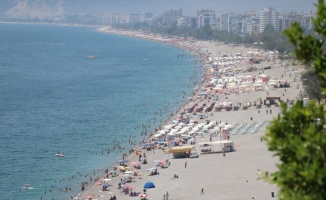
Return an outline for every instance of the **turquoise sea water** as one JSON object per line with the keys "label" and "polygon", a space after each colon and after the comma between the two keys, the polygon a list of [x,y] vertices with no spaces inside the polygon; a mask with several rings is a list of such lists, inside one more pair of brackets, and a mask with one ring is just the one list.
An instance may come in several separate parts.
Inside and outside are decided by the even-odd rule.
{"label": "turquoise sea water", "polygon": [[[60,199],[66,199],[79,193],[80,189],[77,184],[102,174],[104,168],[114,165],[134,145],[128,142],[140,142],[145,135],[156,127],[184,102],[200,79],[201,71],[199,64],[195,58],[177,58],[177,54],[190,54],[179,49],[162,44],[141,40],[96,32],[94,28],[19,24],[0,24],[0,156],[1,160],[0,171],[0,195],[1,199]],[[65,157],[55,157],[57,151],[63,152]],[[62,191],[67,187],[73,191]],[[97,57],[89,60],[89,55]],[[26,183],[31,185],[21,189]]]}

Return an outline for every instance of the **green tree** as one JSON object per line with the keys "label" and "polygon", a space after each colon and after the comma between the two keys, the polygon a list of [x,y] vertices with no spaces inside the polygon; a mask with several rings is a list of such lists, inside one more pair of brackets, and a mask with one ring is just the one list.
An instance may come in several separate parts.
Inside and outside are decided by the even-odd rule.
{"label": "green tree", "polygon": [[[307,106],[303,105],[302,101],[298,101],[293,107],[288,107],[286,103],[281,105],[281,113],[271,123],[264,138],[268,145],[269,150],[274,151],[281,161],[277,165],[278,171],[271,173],[266,172],[266,179],[280,187],[279,199],[283,200],[322,200],[326,199],[326,134],[325,130],[326,118],[324,107],[311,100]],[[311,66],[316,76],[322,80],[321,85],[316,87],[321,87],[321,91],[325,92],[326,66],[326,57],[324,45],[324,40],[310,35],[304,35],[303,30],[297,22],[288,29],[283,32],[291,43],[295,46],[294,55],[300,60]],[[323,38],[326,38],[326,8],[323,0],[318,0],[316,18],[312,20],[315,26],[314,31]]]}
{"label": "green tree", "polygon": [[311,70],[307,70],[309,71],[304,72],[302,76],[303,84],[303,85],[305,92],[308,96],[310,98],[317,100],[320,105],[321,103],[321,102],[325,97],[325,96],[320,87],[320,86],[322,83],[322,79]]}

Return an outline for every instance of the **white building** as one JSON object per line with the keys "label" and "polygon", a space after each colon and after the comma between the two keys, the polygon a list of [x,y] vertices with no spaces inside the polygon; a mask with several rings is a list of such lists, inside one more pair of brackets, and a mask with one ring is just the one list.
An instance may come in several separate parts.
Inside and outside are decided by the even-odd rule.
{"label": "white building", "polygon": [[129,14],[127,19],[127,23],[134,24],[141,22],[141,15],[139,14]]}
{"label": "white building", "polygon": [[199,10],[201,11],[197,11],[197,26],[198,28],[202,27],[206,25],[213,26],[215,25],[216,18],[215,11],[211,10]]}
{"label": "white building", "polygon": [[260,22],[259,27],[259,31],[260,33],[264,31],[267,24],[268,25],[272,25],[276,31],[280,31],[280,26],[279,13],[273,8],[264,8],[264,10],[260,11],[259,14],[259,18]]}

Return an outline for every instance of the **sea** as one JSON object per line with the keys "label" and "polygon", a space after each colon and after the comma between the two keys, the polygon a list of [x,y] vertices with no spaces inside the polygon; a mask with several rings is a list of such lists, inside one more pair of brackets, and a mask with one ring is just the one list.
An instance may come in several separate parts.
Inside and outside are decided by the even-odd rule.
{"label": "sea", "polygon": [[[0,178],[0,199],[14,200],[29,199],[29,200],[48,199],[64,200],[77,195],[80,191],[80,183],[103,175],[106,168],[111,168],[127,153],[184,104],[200,81],[203,73],[199,60],[187,51],[165,44],[117,35],[112,35],[99,32],[93,27],[42,25],[42,24],[4,24],[0,25]],[[54,156],[58,152],[62,152],[64,157]]]}

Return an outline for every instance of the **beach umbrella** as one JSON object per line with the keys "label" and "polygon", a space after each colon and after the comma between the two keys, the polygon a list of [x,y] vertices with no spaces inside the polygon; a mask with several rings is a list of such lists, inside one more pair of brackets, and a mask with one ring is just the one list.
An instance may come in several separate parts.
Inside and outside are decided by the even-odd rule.
{"label": "beach umbrella", "polygon": [[196,114],[201,117],[203,117],[205,115],[201,113]]}
{"label": "beach umbrella", "polygon": [[125,170],[125,166],[118,166],[116,167],[120,170]]}
{"label": "beach umbrella", "polygon": [[150,146],[150,144],[148,143],[143,143],[142,146],[145,147]]}
{"label": "beach umbrella", "polygon": [[149,195],[142,193],[144,194],[141,194],[138,196],[142,198],[147,196]]}
{"label": "beach umbrella", "polygon": [[128,160],[119,160],[118,163],[123,163],[128,162]]}
{"label": "beach umbrella", "polygon": [[133,174],[133,172],[131,171],[128,171],[124,172],[124,174]]}
{"label": "beach umbrella", "polygon": [[262,84],[258,83],[254,84],[255,87],[262,86]]}
{"label": "beach umbrella", "polygon": [[130,164],[134,166],[139,164],[137,163],[139,162],[135,162],[135,161]]}
{"label": "beach umbrella", "polygon": [[229,86],[228,87],[228,88],[233,89],[237,88],[237,86],[235,85],[231,85]]}
{"label": "beach umbrella", "polygon": [[118,176],[124,176],[128,177],[132,175],[130,174],[122,174]]}
{"label": "beach umbrella", "polygon": [[155,188],[155,186],[153,182],[146,182],[144,186],[144,188],[148,189],[151,188]]}
{"label": "beach umbrella", "polygon": [[217,91],[223,91],[223,88],[219,87],[215,87],[214,90]]}
{"label": "beach umbrella", "polygon": [[160,163],[161,165],[165,165],[166,164],[166,160],[162,160]]}
{"label": "beach umbrella", "polygon": [[111,179],[110,179],[106,178],[102,180],[105,182],[111,181]]}
{"label": "beach umbrella", "polygon": [[155,163],[158,163],[162,160],[154,160]]}
{"label": "beach umbrella", "polygon": [[152,168],[147,169],[147,171],[153,171],[157,169],[156,167],[152,167]]}
{"label": "beach umbrella", "polygon": [[108,187],[110,185],[106,183],[102,185],[105,187]]}
{"label": "beach umbrella", "polygon": [[94,197],[92,196],[87,196],[86,199],[92,199]]}

